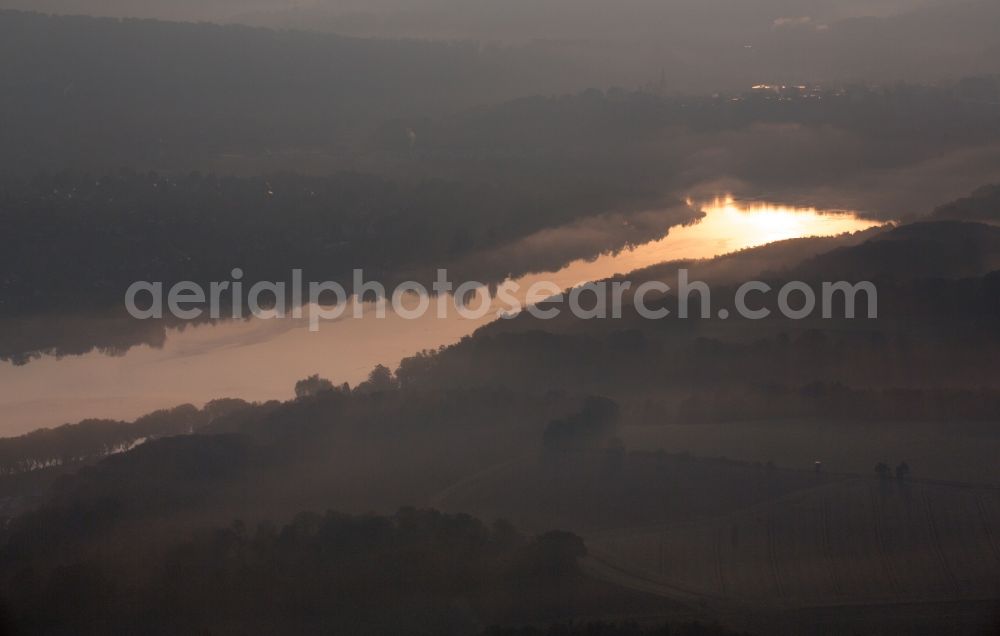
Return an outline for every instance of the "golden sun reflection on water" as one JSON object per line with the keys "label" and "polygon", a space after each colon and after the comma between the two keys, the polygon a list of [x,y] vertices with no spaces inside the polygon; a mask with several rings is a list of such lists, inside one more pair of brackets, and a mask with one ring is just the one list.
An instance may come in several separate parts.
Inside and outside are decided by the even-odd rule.
{"label": "golden sun reflection on water", "polygon": [[[449,311],[449,319],[435,319],[433,310],[420,320],[404,320],[390,312],[385,320],[344,320],[323,325],[319,333],[309,332],[304,321],[237,321],[170,331],[162,348],[136,347],[118,358],[95,353],[61,359],[47,357],[20,368],[0,363],[0,437],[94,416],[129,420],[152,410],[188,402],[200,404],[222,396],[251,400],[290,399],[295,381],[316,372],[337,382],[358,383],[376,363],[395,367],[401,359],[418,351],[454,343],[495,318],[495,313],[478,320],[464,319]],[[878,225],[849,213],[822,212],[815,209],[738,202],[727,196],[700,204],[689,203],[706,214],[690,226],[675,226],[661,239],[591,260],[576,260],[558,271],[524,277],[516,281],[524,291],[535,281],[548,281],[563,289],[673,260],[701,259],[786,239],[811,236],[828,236],[862,230]]]}
{"label": "golden sun reflection on water", "polygon": [[786,239],[838,235],[879,226],[879,222],[862,219],[851,211],[823,211],[810,207],[797,207],[759,202],[741,202],[728,195],[702,203],[687,200],[688,206],[704,211],[704,216],[692,224],[671,228],[668,234],[661,239],[613,254],[603,255],[593,260],[578,260],[554,273],[532,276],[516,281],[523,286],[537,280],[551,280],[565,289],[588,281],[604,279],[617,273],[622,274],[672,260],[705,259]]}
{"label": "golden sun reflection on water", "polygon": [[820,211],[815,208],[801,208],[754,202],[737,202],[730,196],[718,198],[700,207],[707,214],[701,222],[680,230],[677,234],[687,234],[689,238],[704,240],[704,251],[699,259],[788,239],[815,236],[832,236],[866,229],[879,225],[879,223],[858,218],[856,214],[848,211]]}

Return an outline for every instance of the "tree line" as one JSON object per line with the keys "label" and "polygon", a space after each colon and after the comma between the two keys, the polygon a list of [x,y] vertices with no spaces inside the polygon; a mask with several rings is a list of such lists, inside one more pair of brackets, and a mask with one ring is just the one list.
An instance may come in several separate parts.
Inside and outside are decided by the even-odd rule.
{"label": "tree line", "polygon": [[126,451],[145,441],[168,436],[192,434],[213,423],[218,418],[236,413],[252,406],[242,400],[220,399],[208,403],[201,410],[189,404],[157,411],[130,422],[92,419],[53,428],[40,429],[18,437],[0,438],[0,476],[9,476],[51,467],[62,467],[96,461],[110,455]]}

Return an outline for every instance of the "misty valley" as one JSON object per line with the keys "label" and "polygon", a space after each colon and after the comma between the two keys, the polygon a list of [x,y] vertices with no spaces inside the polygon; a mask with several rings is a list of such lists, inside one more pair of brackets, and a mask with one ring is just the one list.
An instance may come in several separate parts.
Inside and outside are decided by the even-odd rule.
{"label": "misty valley", "polygon": [[295,634],[509,636],[988,635],[1000,628],[1000,9],[985,0],[721,0],[496,2],[492,0],[204,0],[0,0],[0,634]]}

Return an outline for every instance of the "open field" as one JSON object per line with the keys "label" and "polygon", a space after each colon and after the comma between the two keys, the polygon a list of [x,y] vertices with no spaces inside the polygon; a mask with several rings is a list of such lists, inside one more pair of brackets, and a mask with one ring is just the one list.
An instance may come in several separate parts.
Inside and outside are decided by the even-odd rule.
{"label": "open field", "polygon": [[826,471],[868,475],[879,460],[894,464],[904,460],[910,465],[915,478],[1000,485],[1000,429],[995,422],[953,422],[943,423],[911,422],[788,420],[784,421],[711,422],[624,427],[620,434],[629,449],[684,451],[700,456],[724,456],[745,461],[774,462],[783,468],[810,469],[816,460],[823,461]]}
{"label": "open field", "polygon": [[589,554],[582,565],[591,576],[632,590],[667,598],[695,612],[726,618],[726,624],[762,633],[803,633],[801,625],[826,624],[829,633],[946,634],[974,633],[1000,616],[1000,488],[902,480],[764,468],[754,464],[653,453],[628,453],[620,467],[598,452],[558,458],[530,457],[493,468],[466,479],[441,494],[434,502],[449,509],[468,510],[485,517],[508,517],[527,528],[561,527],[584,534]]}
{"label": "open field", "polygon": [[563,528],[582,533],[601,532],[620,528],[682,522],[697,518],[708,519],[731,513],[809,488],[844,478],[836,475],[816,475],[811,472],[773,469],[743,462],[698,459],[685,455],[669,455],[665,453],[624,453],[589,451],[550,456],[535,454],[485,470],[464,479],[433,497],[427,504],[454,511],[467,512],[485,518],[506,518],[523,528],[541,531],[553,528]]}
{"label": "open field", "polygon": [[713,600],[739,604],[809,607],[877,603],[909,603],[978,600],[1000,598],[1000,491],[913,483],[880,482],[873,479],[855,479],[813,489],[741,512],[708,521],[590,534],[587,542],[594,556],[628,573]]}

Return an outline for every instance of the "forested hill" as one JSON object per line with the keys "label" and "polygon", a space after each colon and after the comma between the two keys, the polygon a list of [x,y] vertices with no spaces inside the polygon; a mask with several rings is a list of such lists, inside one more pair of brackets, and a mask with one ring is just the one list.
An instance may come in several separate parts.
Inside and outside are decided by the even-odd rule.
{"label": "forested hill", "polygon": [[389,41],[219,25],[57,16],[5,11],[0,12],[0,84],[5,98],[0,104],[0,117],[20,125],[3,127],[2,146],[20,148],[16,157],[5,152],[0,159],[3,171],[27,171],[59,152],[66,166],[133,165],[123,153],[142,147],[141,164],[154,166],[191,154],[238,153],[247,148],[279,150],[300,145],[312,147],[345,144],[349,136],[364,132],[364,124],[399,115],[415,116],[538,91],[544,87],[537,78],[554,76],[539,59],[527,59],[512,49],[485,49],[474,43]]}

